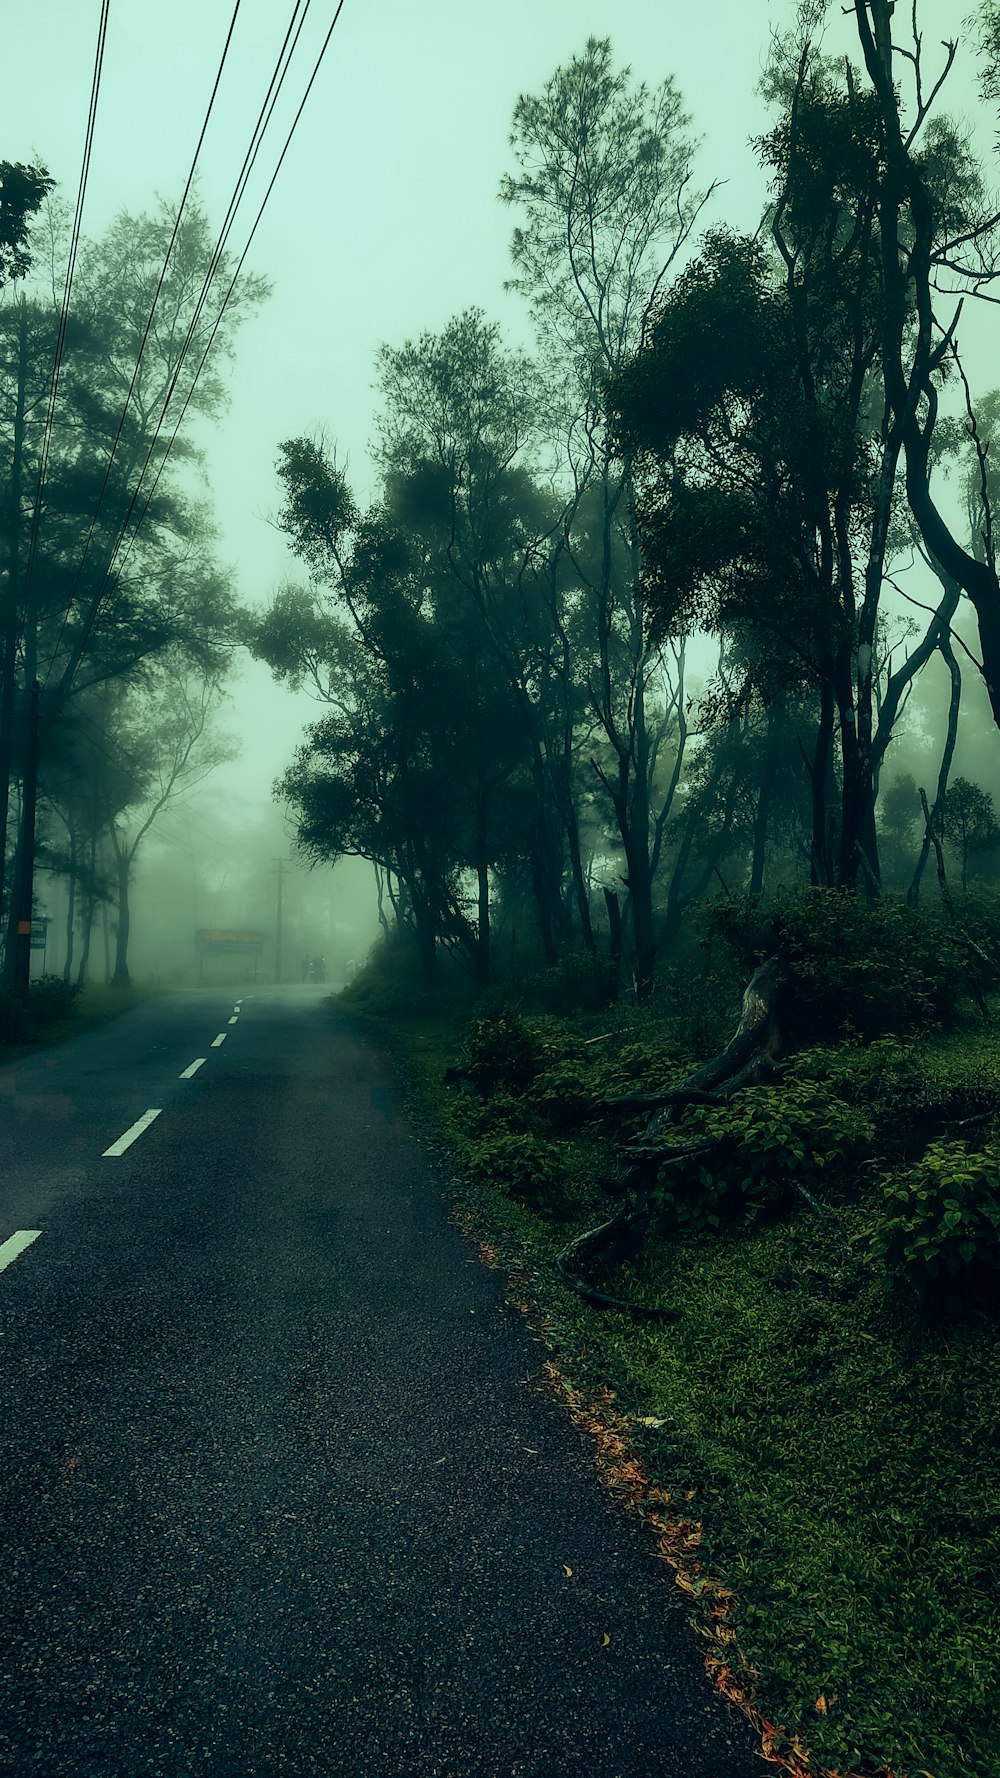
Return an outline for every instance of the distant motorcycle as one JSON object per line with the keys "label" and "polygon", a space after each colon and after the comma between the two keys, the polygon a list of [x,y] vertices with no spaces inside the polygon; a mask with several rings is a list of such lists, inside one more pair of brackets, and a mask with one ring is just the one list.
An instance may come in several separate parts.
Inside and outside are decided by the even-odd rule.
{"label": "distant motorcycle", "polygon": [[310,969],[310,980],[315,983],[321,983],[326,981],[326,972],[325,959],[322,957],[317,957],[312,962]]}

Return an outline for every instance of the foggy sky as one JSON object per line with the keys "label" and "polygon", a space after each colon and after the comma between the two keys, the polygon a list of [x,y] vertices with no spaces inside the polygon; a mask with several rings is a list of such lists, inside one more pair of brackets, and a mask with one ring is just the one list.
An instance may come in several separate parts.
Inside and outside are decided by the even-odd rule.
{"label": "foggy sky", "polygon": [[[302,576],[267,517],[278,503],[273,464],[280,439],[323,425],[336,443],[362,500],[374,491],[366,451],[374,417],[373,364],[376,347],[443,326],[460,309],[476,303],[501,322],[509,341],[531,345],[523,305],[503,290],[513,216],[496,200],[498,182],[511,163],[506,138],[518,93],[538,90],[556,66],[581,50],[588,35],[610,35],[617,58],[652,86],[672,72],[702,140],[695,180],[726,180],[703,221],[754,228],[765,198],[763,180],[748,141],[768,120],[755,89],[772,29],[791,21],[789,0],[718,0],[695,8],[686,0],[450,0],[347,0],[332,44],[246,265],[274,280],[273,297],[238,334],[229,409],[221,424],[201,428],[225,561],[235,564],[240,599],[260,605],[283,574]],[[176,203],[187,171],[232,11],[231,0],[113,0],[83,231],[98,236],[121,206],[140,211],[159,193]],[[42,159],[71,205],[75,199],[99,9],[98,0],[32,0],[32,5],[3,8],[5,94],[0,156]],[[283,0],[243,0],[216,111],[200,160],[201,194],[214,227],[223,215],[292,8]],[[316,706],[273,685],[265,667],[247,663],[224,721],[239,740],[239,760],[221,769],[200,795],[201,807],[241,798],[260,809]],[[315,0],[286,96],[230,242],[239,253],[333,9],[333,0]],[[928,54],[962,12],[954,0],[921,0]],[[948,87],[949,105],[974,104],[972,57],[966,47]],[[851,20],[833,19],[827,43],[858,51]],[[979,146],[990,153],[995,120],[980,113]],[[990,377],[972,365],[974,389]]]}

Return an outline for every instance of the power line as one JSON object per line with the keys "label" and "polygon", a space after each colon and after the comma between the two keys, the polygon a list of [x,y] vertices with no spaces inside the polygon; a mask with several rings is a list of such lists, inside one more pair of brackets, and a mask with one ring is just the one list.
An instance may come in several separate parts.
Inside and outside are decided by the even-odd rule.
{"label": "power line", "polygon": [[70,301],[82,224],[82,217],[88,180],[98,99],[102,73],[110,0],[102,0],[82,165],[71,235],[70,247],[42,442],[25,580],[25,602],[30,591],[36,554],[42,504],[68,320]]}
{"label": "power line", "polygon": [[[321,47],[301,101],[294,117],[283,147],[246,242],[200,358],[177,419],[158,466],[154,479],[134,527],[126,550],[119,567],[119,573],[124,571],[140,528],[153,498],[160,478],[184,418],[248,253],[313,86],[318,74],[343,7],[345,0],[338,0],[334,15]],[[133,510],[137,500],[141,477],[128,512],[122,532],[97,595],[93,603],[62,680],[62,690],[65,695],[96,622],[100,606]],[[291,60],[289,56],[285,71]],[[294,42],[298,42],[298,32]],[[152,453],[151,447],[147,463]],[[153,442],[155,447],[156,433]]]}
{"label": "power line", "polygon": [[[295,0],[290,19],[226,213],[174,368],[136,485],[92,604],[93,619],[85,629],[85,639],[89,639],[134,511],[184,365],[251,173],[276,105],[311,5],[311,0],[306,0],[296,31],[295,24],[303,0]],[[63,696],[67,692],[83,651],[82,646],[74,650],[63,680]],[[46,677],[46,684],[51,674],[72,608],[72,597],[67,608]],[[200,363],[181,412],[182,420],[201,369]],[[155,491],[157,475],[136,527],[140,524]],[[167,454],[179,429],[180,419],[167,448]],[[218,319],[208,342],[214,340]],[[294,29],[295,35],[289,51],[288,45]]]}
{"label": "power line", "polygon": [[125,402],[108,459],[101,488],[86,540],[83,554],[68,601],[67,610],[56,646],[57,651],[78,589],[108,485],[115,456],[122,434],[136,385],[158,302],[176,241],[231,44],[242,0],[236,0],[208,104],[205,114],[146,322]]}

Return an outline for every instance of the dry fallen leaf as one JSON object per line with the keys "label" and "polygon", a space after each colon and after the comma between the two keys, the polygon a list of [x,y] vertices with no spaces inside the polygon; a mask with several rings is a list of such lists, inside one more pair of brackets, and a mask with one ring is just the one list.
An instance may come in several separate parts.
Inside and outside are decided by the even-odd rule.
{"label": "dry fallen leaf", "polygon": [[611,1635],[605,1632],[602,1638],[602,1645],[606,1647],[611,1643]]}
{"label": "dry fallen leaf", "polygon": [[573,1571],[571,1567],[565,1564],[564,1563],[563,1568],[564,1575],[568,1577],[572,1577]]}
{"label": "dry fallen leaf", "polygon": [[828,1712],[828,1704],[825,1696],[822,1692],[816,1700],[815,1708],[818,1713],[825,1716]]}

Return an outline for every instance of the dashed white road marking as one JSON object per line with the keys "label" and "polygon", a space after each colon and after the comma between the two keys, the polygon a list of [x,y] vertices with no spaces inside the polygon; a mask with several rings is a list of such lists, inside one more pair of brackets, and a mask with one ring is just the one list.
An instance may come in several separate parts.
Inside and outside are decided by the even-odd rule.
{"label": "dashed white road marking", "polygon": [[190,1079],[196,1072],[205,1062],[207,1058],[198,1058],[187,1067],[179,1076],[180,1079]]}
{"label": "dashed white road marking", "polygon": [[21,1230],[16,1232],[0,1245],[0,1272],[4,1269],[40,1235],[42,1231],[36,1230]]}
{"label": "dashed white road marking", "polygon": [[234,1014],[228,1021],[229,1025],[234,1025],[238,1023],[239,1014]]}
{"label": "dashed white road marking", "polygon": [[211,1047],[219,1047],[225,1041],[227,1034],[226,1032],[222,1032],[213,1039]]}
{"label": "dashed white road marking", "polygon": [[121,1155],[144,1131],[161,1113],[161,1108],[147,1110],[119,1139],[103,1152],[104,1157]]}
{"label": "dashed white road marking", "polygon": [[239,1012],[243,1001],[237,1001],[234,1005],[234,1011]]}

